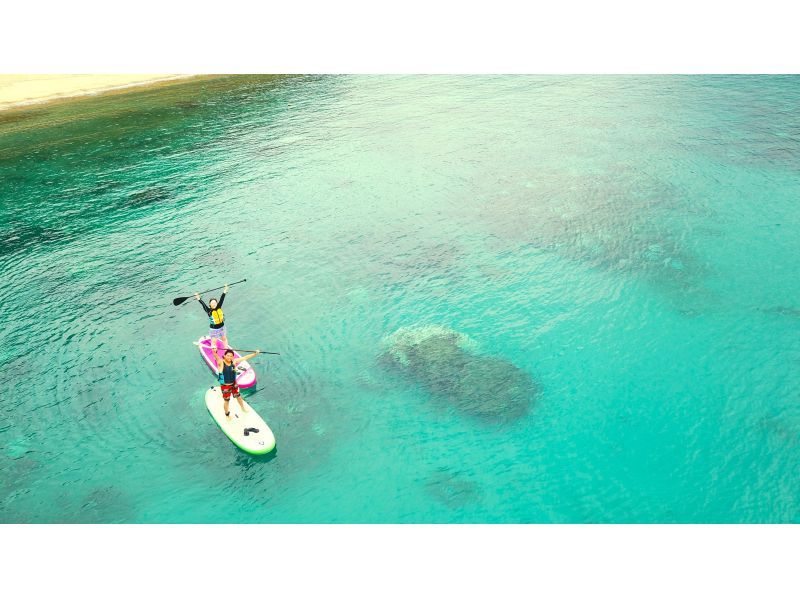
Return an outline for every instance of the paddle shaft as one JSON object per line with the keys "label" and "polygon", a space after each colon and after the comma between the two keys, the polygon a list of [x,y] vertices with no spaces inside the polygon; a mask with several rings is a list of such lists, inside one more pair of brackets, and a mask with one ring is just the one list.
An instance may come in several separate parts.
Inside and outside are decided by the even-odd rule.
{"label": "paddle shaft", "polygon": [[246,282],[246,279],[242,279],[242,280],[234,282],[235,283],[230,283],[221,287],[219,287],[212,289],[202,291],[197,294],[201,294],[213,291],[222,289],[226,286],[230,287],[231,286],[245,282]]}
{"label": "paddle shaft", "polygon": [[245,398],[248,398],[255,394],[262,391],[263,390],[265,390],[265,386],[254,391],[250,392],[243,391],[243,393],[247,393],[242,395],[244,399]]}
{"label": "paddle shaft", "polygon": [[[173,304],[176,306],[184,303],[193,296],[188,296],[186,297],[178,297],[173,300]],[[207,293],[212,291],[219,290],[225,288],[224,285],[223,287],[219,287],[207,290],[202,291],[197,294]],[[245,282],[246,282],[246,278],[227,285],[228,287]]]}
{"label": "paddle shaft", "polygon": [[[241,353],[254,353],[258,350],[251,350],[235,349],[229,347],[230,350],[235,351]],[[277,352],[259,351],[261,350],[257,351],[261,354],[281,355],[281,353]],[[193,342],[194,345],[198,345],[201,343]],[[221,347],[217,351],[224,351]],[[223,349],[226,350],[228,349]]]}

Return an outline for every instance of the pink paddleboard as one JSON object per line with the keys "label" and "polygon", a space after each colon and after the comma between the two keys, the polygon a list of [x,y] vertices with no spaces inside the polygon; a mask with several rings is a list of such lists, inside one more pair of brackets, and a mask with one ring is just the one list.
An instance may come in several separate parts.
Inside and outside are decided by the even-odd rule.
{"label": "pink paddleboard", "polygon": [[[237,384],[242,389],[247,389],[256,385],[256,378],[255,371],[247,361],[243,361],[237,367]],[[219,375],[212,351],[209,337],[205,336],[200,338],[196,343],[204,360],[215,375]],[[223,351],[222,346],[222,342],[218,340],[217,345],[218,354],[222,356]],[[242,357],[238,352],[234,352],[234,358]]]}

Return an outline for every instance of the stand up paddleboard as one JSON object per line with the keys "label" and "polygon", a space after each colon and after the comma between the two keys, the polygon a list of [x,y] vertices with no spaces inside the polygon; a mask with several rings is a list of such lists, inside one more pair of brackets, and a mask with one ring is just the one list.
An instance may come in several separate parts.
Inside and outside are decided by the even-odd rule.
{"label": "stand up paddleboard", "polygon": [[[248,389],[256,386],[256,376],[255,371],[247,361],[242,361],[237,367],[237,383],[240,389]],[[211,348],[210,337],[204,335],[196,343],[205,362],[215,375],[219,374]],[[222,357],[223,351],[221,348],[222,342],[217,340],[217,346],[218,354]],[[240,358],[241,354],[234,352],[234,358]]]}
{"label": "stand up paddleboard", "polygon": [[230,417],[226,417],[224,413],[224,404],[220,388],[214,385],[206,392],[205,401],[209,412],[221,429],[235,445],[245,452],[256,455],[269,453],[275,446],[275,438],[271,430],[264,421],[247,402],[243,400],[246,412],[242,411],[236,398],[231,397],[229,404]]}

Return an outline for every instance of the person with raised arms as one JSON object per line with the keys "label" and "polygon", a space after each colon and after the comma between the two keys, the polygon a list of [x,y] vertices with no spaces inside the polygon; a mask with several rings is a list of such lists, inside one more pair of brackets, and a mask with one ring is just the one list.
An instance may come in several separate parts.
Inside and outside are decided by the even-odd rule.
{"label": "person with raised arms", "polygon": [[248,411],[245,407],[236,381],[237,373],[236,365],[260,354],[260,351],[255,351],[245,356],[238,358],[234,358],[234,352],[231,348],[226,349],[222,358],[219,357],[214,347],[214,356],[216,360],[219,373],[219,377],[220,387],[224,403],[224,412],[226,417],[230,418],[230,411],[228,406],[231,396],[236,398],[242,411],[246,413]]}
{"label": "person with raised arms", "polygon": [[195,297],[209,318],[209,329],[210,345],[216,358],[216,349],[217,339],[221,340],[223,344],[221,348],[226,349],[230,347],[227,336],[227,331],[224,319],[224,314],[222,308],[223,303],[229,288],[229,284],[226,284],[218,302],[215,298],[210,299],[208,306],[204,303],[199,293],[195,293]]}

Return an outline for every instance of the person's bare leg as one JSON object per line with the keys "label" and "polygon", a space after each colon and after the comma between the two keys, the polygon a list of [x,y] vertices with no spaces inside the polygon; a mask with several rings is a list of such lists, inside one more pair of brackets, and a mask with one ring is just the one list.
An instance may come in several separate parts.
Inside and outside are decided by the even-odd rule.
{"label": "person's bare leg", "polygon": [[242,411],[243,412],[249,411],[245,408],[241,394],[237,394],[236,398],[237,398],[239,404]]}
{"label": "person's bare leg", "polygon": [[228,349],[230,345],[228,343],[227,335],[223,335],[221,338],[221,340],[223,344],[223,349]]}
{"label": "person's bare leg", "polygon": [[230,399],[229,398],[227,399],[223,399],[223,403],[224,407],[223,411],[226,417],[226,418],[230,419],[230,408],[229,403]]}

